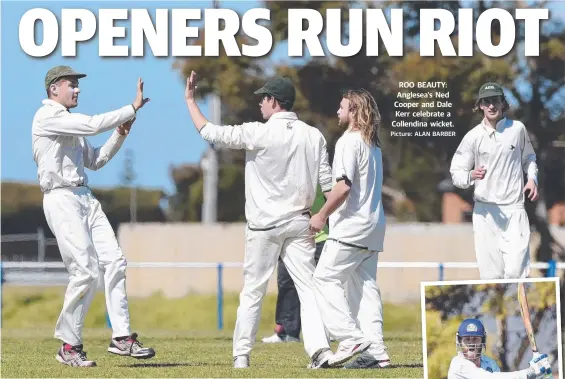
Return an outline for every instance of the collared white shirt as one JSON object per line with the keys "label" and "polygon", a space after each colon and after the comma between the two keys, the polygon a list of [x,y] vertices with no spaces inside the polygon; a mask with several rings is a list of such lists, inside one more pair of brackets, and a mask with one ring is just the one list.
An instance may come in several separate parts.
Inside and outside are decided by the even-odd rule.
{"label": "collared white shirt", "polygon": [[88,185],[88,178],[84,171],[85,167],[94,170],[101,168],[114,156],[126,138],[115,131],[110,138],[102,147],[94,148],[85,137],[95,135],[113,129],[135,117],[135,110],[131,104],[114,111],[92,116],[76,113],[70,113],[64,106],[50,99],[46,99],[35,115],[32,124],[32,146],[34,158],[38,168],[38,179],[42,191],[46,192],[56,188],[84,186]]}
{"label": "collared white shirt", "polygon": [[263,229],[279,226],[309,210],[314,202],[318,182],[324,192],[331,190],[331,169],[329,165],[325,139],[319,130],[299,120],[294,112],[277,112],[265,123],[253,122],[232,126],[219,126],[209,122],[200,131],[202,137],[207,141],[222,147],[246,150],[245,181],[245,193],[246,197],[245,214],[250,228]]}
{"label": "collared white shirt", "polygon": [[[536,155],[524,124],[518,121],[504,118],[497,123],[496,130],[486,125],[484,120],[465,135],[452,159],[450,171],[454,185],[460,188],[465,189],[474,184],[474,200],[499,205],[523,205],[525,198],[523,192],[524,184],[524,172],[537,183],[538,168],[536,162]],[[470,170],[485,166],[486,172],[485,177],[480,180],[472,180]]]}
{"label": "collared white shirt", "polygon": [[452,359],[448,372],[448,379],[527,379],[527,369],[504,373],[500,372],[500,368],[494,360],[486,356],[481,356],[480,367],[478,367],[472,362],[464,357],[461,352]]}
{"label": "collared white shirt", "polygon": [[351,182],[350,192],[345,202],[329,216],[329,238],[361,246],[376,251],[383,251],[383,247],[386,227],[386,221],[382,199],[383,166],[381,149],[376,146],[369,146],[362,138],[360,132],[347,130],[339,139],[336,144],[334,158],[332,167],[334,183],[342,179]]}

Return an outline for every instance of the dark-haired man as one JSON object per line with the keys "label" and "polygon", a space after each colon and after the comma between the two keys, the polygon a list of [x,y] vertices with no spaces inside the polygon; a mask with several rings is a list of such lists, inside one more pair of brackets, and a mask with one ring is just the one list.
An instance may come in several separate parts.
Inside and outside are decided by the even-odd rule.
{"label": "dark-haired man", "polygon": [[328,367],[327,362],[332,355],[324,326],[316,303],[313,280],[315,245],[313,236],[309,230],[309,214],[315,198],[318,182],[324,192],[331,189],[331,169],[329,165],[325,139],[319,130],[299,120],[292,110],[295,99],[295,87],[289,79],[277,77],[269,81],[255,93],[261,97],[259,104],[265,123],[251,122],[233,126],[221,126],[210,123],[202,114],[195,100],[196,74],[192,72],[186,83],[185,100],[194,125],[205,140],[219,146],[246,150],[245,178],[246,214],[247,223],[244,265],[244,286],[241,293],[235,329],[233,350],[234,368],[248,368],[251,350],[256,338],[262,304],[269,280],[280,256],[295,283],[301,305],[302,331],[305,349],[312,361],[308,367],[315,368]]}

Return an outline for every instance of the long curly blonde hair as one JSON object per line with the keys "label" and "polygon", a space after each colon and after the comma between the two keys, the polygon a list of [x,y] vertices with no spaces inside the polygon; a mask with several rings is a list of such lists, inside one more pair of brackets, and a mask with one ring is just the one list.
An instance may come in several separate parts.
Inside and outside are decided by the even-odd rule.
{"label": "long curly blonde hair", "polygon": [[343,98],[348,99],[350,103],[350,112],[351,110],[354,125],[359,128],[362,138],[368,145],[380,147],[380,140],[378,136],[380,121],[381,123],[381,116],[375,100],[371,94],[366,89],[357,89],[355,90],[347,90],[343,92]]}

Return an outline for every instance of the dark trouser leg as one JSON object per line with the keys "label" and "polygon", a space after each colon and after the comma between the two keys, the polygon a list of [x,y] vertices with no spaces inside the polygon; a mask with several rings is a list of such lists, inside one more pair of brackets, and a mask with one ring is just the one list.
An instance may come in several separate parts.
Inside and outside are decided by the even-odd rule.
{"label": "dark trouser leg", "polygon": [[283,326],[284,334],[288,335],[295,338],[299,338],[301,328],[300,309],[300,301],[293,281],[284,264],[279,258],[277,275],[278,289],[278,294],[276,308],[276,323]]}
{"label": "dark trouser leg", "polygon": [[317,243],[316,242],[315,259],[315,265],[317,266],[319,260],[325,244],[325,241]]}

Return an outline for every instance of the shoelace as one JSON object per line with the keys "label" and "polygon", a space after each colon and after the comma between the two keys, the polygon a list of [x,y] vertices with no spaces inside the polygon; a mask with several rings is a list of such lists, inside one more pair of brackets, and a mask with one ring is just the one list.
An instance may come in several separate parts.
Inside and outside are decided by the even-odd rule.
{"label": "shoelace", "polygon": [[137,346],[141,348],[144,345],[139,341],[137,339],[138,335],[137,333],[133,333],[130,338],[127,339],[130,341],[131,341],[132,345],[131,345],[133,349],[133,346]]}
{"label": "shoelace", "polygon": [[70,351],[73,352],[77,355],[80,360],[85,361],[87,360],[87,354],[85,350],[79,349],[74,348]]}

